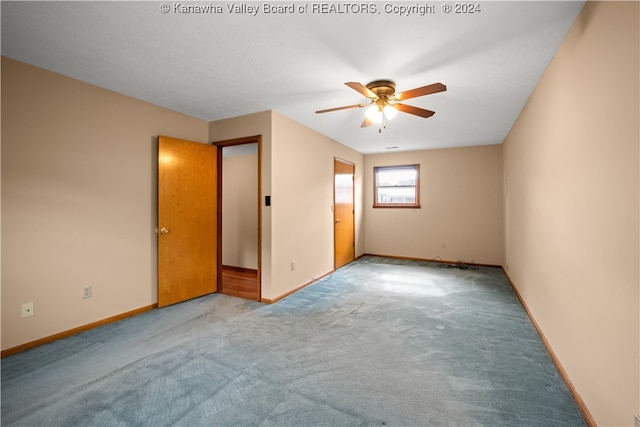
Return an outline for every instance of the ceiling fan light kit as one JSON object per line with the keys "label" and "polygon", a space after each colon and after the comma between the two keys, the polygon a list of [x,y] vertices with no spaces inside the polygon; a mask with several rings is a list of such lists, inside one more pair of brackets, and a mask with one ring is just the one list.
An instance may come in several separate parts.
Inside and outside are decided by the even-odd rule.
{"label": "ceiling fan light kit", "polygon": [[377,124],[382,123],[383,119],[383,113],[377,105],[372,105],[365,111],[365,116],[375,124]]}
{"label": "ceiling fan light kit", "polygon": [[358,108],[369,106],[365,113],[365,118],[360,127],[367,127],[373,124],[382,124],[379,130],[381,133],[382,127],[386,127],[386,120],[391,120],[396,116],[399,111],[425,118],[431,117],[436,112],[400,103],[399,101],[440,92],[446,91],[446,86],[441,83],[436,83],[395,94],[395,83],[390,80],[376,80],[364,85],[358,82],[347,82],[344,84],[353,89],[369,99],[369,104],[358,104],[315,111],[319,114],[323,113],[347,109]]}
{"label": "ceiling fan light kit", "polygon": [[394,120],[392,119],[396,117],[398,110],[392,105],[386,105],[383,109],[384,116],[389,120]]}

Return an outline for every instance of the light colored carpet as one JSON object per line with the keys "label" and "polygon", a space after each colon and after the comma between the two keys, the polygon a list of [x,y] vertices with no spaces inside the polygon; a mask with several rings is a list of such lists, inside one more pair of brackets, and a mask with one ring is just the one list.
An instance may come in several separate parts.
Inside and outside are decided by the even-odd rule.
{"label": "light colored carpet", "polygon": [[473,270],[444,269],[435,264],[365,256],[333,274],[271,306],[220,295],[211,295],[134,317],[2,359],[2,426],[359,426],[585,426],[584,420],[502,272],[492,268]]}

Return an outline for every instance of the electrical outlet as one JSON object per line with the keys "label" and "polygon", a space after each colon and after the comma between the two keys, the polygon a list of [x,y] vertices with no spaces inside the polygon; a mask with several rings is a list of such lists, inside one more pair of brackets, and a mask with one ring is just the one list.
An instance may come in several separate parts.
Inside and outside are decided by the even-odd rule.
{"label": "electrical outlet", "polygon": [[34,307],[33,302],[29,302],[29,303],[22,304],[22,318],[30,317],[34,315]]}
{"label": "electrical outlet", "polygon": [[92,286],[88,286],[88,287],[83,288],[82,295],[82,299],[87,299],[92,297]]}
{"label": "electrical outlet", "polygon": [[296,269],[296,262],[297,261],[293,260],[291,262],[291,269],[292,271]]}
{"label": "electrical outlet", "polygon": [[444,249],[446,249],[446,242],[442,242],[441,244],[441,248]]}

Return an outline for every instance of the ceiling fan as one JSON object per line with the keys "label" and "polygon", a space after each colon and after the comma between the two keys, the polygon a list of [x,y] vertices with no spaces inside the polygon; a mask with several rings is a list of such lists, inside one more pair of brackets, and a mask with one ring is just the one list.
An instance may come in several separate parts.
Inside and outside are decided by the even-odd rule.
{"label": "ceiling fan", "polygon": [[408,99],[440,92],[446,91],[446,86],[441,83],[436,83],[395,94],[395,83],[390,80],[376,80],[364,85],[358,82],[347,82],[344,84],[370,99],[368,103],[364,103],[333,108],[315,111],[319,114],[341,110],[366,107],[369,106],[365,114],[365,118],[360,127],[367,127],[373,124],[381,124],[379,131],[380,133],[383,126],[386,127],[386,120],[392,120],[398,111],[414,115],[425,118],[431,117],[435,112],[417,107],[404,104],[400,102]]}

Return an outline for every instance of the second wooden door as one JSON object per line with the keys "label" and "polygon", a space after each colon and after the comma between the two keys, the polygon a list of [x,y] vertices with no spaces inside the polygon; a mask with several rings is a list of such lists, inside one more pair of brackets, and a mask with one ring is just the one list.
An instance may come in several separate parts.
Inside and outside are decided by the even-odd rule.
{"label": "second wooden door", "polygon": [[355,164],[336,158],[334,161],[334,266],[336,270],[355,259],[355,237],[354,186]]}

